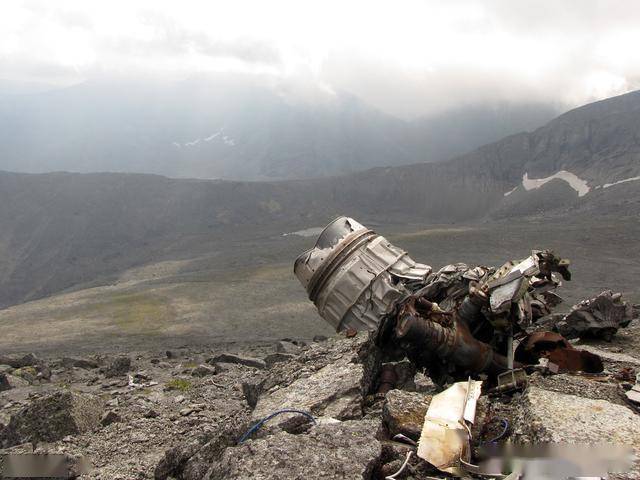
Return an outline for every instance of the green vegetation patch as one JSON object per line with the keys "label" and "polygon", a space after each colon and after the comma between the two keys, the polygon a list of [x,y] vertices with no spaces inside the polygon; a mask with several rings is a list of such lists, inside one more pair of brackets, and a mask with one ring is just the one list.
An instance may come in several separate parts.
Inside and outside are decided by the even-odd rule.
{"label": "green vegetation patch", "polygon": [[188,380],[181,378],[177,378],[169,381],[165,384],[165,390],[177,390],[182,392],[186,392],[192,388],[192,383]]}
{"label": "green vegetation patch", "polygon": [[90,311],[86,313],[92,316],[106,317],[112,320],[116,325],[127,333],[134,334],[151,334],[159,332],[164,327],[175,320],[175,314],[167,297],[146,293],[120,293],[112,296],[91,306]]}

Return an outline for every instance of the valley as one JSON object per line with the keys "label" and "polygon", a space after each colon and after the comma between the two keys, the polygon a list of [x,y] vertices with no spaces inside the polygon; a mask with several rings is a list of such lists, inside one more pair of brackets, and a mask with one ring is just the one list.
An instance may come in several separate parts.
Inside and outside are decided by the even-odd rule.
{"label": "valley", "polygon": [[[210,250],[192,258],[169,258],[127,270],[101,286],[78,285],[67,291],[38,300],[0,310],[0,323],[3,327],[0,351],[66,352],[125,351],[131,349],[170,348],[188,345],[270,344],[283,337],[310,339],[315,335],[329,335],[333,330],[322,321],[291,271],[295,257],[315,242],[315,237],[285,235],[272,229],[236,242],[232,236],[210,244]],[[631,303],[640,303],[640,259],[636,253],[640,222],[607,217],[598,221],[530,218],[443,225],[411,223],[376,223],[373,216],[358,218],[407,251],[415,259],[437,268],[456,262],[499,266],[507,260],[526,257],[532,248],[550,248],[572,260],[573,281],[564,283],[558,293],[566,299],[559,311],[566,311],[575,303],[608,288],[621,292]]]}

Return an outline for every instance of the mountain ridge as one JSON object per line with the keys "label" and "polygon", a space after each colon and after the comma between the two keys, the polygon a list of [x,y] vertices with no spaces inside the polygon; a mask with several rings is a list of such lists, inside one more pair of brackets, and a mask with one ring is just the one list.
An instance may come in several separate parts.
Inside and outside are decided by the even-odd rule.
{"label": "mountain ridge", "polygon": [[32,95],[0,96],[0,119],[4,127],[0,134],[0,169],[38,173],[62,170],[82,172],[115,171],[159,174],[174,177],[222,178],[234,180],[265,180],[321,177],[355,172],[375,166],[445,160],[520,129],[534,128],[553,117],[556,108],[543,104],[508,104],[465,107],[430,118],[406,121],[384,113],[347,92],[301,91],[294,86],[238,75],[220,75],[163,83],[93,81]]}
{"label": "mountain ridge", "polygon": [[[343,176],[324,178],[261,182],[173,179],[156,175],[104,173],[87,174],[67,173],[43,174],[0,173],[0,305],[4,306],[46,296],[76,285],[108,278],[129,268],[160,258],[190,255],[217,248],[241,238],[257,238],[324,224],[339,214],[393,222],[449,223],[486,221],[531,216],[555,217],[613,215],[617,217],[636,216],[640,210],[640,182],[632,179],[640,175],[640,147],[635,139],[640,124],[639,91],[615,98],[610,112],[606,101],[569,112],[532,133],[515,134],[447,162],[418,164],[395,167],[380,167]],[[590,189],[583,197],[562,179],[535,182],[533,187],[522,180],[527,173],[532,180],[555,174],[562,168],[586,182]]]}

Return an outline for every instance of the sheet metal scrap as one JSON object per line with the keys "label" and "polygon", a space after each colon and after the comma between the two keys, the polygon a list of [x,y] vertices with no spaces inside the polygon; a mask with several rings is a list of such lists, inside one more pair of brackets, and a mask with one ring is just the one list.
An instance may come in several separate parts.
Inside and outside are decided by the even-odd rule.
{"label": "sheet metal scrap", "polygon": [[541,358],[548,359],[547,367],[552,373],[565,372],[575,372],[579,371],[587,373],[601,373],[604,369],[603,364],[600,358],[596,355],[589,352],[576,349],[563,337],[557,333],[553,332],[537,332],[529,335],[523,339],[516,349],[515,354],[515,359],[526,364],[537,364]]}
{"label": "sheet metal scrap", "polygon": [[470,449],[470,436],[468,424],[473,424],[475,418],[476,404],[481,392],[482,382],[470,380],[456,383],[444,391],[434,396],[429,405],[418,445],[417,455],[442,471],[458,476],[466,476],[463,462],[469,463],[471,454]]}
{"label": "sheet metal scrap", "polygon": [[570,312],[555,325],[555,329],[567,339],[592,337],[601,338],[610,341],[619,328],[627,327],[634,317],[634,311],[633,306],[622,300],[622,294],[607,290],[593,298],[585,300],[573,306]]}

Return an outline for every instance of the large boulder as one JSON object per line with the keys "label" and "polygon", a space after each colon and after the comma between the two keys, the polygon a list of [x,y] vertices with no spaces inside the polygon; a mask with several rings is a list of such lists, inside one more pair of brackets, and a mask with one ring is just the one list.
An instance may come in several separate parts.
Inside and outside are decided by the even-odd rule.
{"label": "large boulder", "polygon": [[397,434],[403,434],[415,440],[419,438],[423,426],[426,413],[431,400],[432,396],[414,392],[409,392],[395,389],[388,392],[385,397],[385,402],[383,408],[383,420],[391,437]]}
{"label": "large boulder", "polygon": [[87,394],[81,394],[69,391],[61,391],[35,400],[14,414],[5,428],[0,434],[0,443],[4,448],[28,442],[35,443],[41,441],[51,442],[59,440],[67,436],[91,431],[99,427],[103,411],[103,403],[98,397]]}
{"label": "large boulder", "polygon": [[363,420],[332,423],[314,426],[307,434],[297,435],[281,432],[263,439],[249,441],[239,446],[227,448],[219,462],[215,463],[204,478],[209,480],[233,478],[269,480],[294,479],[317,480],[336,479],[371,479],[380,461],[382,450],[381,444],[376,438],[380,426],[380,422]]}
{"label": "large boulder", "polygon": [[29,382],[17,376],[11,374],[5,373],[0,373],[0,391],[4,391],[16,388],[24,387],[29,386]]}
{"label": "large boulder", "polygon": [[621,444],[640,446],[640,417],[632,412],[629,408],[603,400],[590,399],[572,395],[549,391],[531,386],[523,398],[517,419],[515,431],[521,439],[539,442],[583,442],[591,440]]}
{"label": "large boulder", "polygon": [[[349,357],[343,357],[306,377],[298,378],[290,384],[280,388],[276,387],[268,394],[263,394],[258,400],[253,413],[253,420],[259,420],[278,410],[285,409],[294,409],[306,411],[316,416],[326,416],[341,420],[360,418],[362,414],[362,406],[365,393],[362,388],[364,372],[363,364],[353,363]],[[281,415],[273,420],[272,425],[286,426],[302,418],[298,417],[294,419],[286,415]]]}
{"label": "large boulder", "polygon": [[[640,417],[625,406],[614,404],[607,401],[584,398],[578,396],[549,391],[534,387],[530,387],[519,405],[513,428],[515,443],[613,444],[619,446],[629,446],[634,449],[636,456],[640,453]],[[637,459],[632,471],[614,478],[640,479],[640,465]]]}

